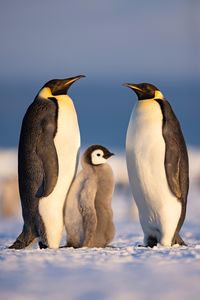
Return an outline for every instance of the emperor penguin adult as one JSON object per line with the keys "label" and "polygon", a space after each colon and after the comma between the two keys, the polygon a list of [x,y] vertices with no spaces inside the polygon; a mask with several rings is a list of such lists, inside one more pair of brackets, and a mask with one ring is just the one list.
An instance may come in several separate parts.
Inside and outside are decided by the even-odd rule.
{"label": "emperor penguin adult", "polygon": [[109,244],[113,238],[115,233],[115,228],[113,222],[113,214],[111,205],[114,186],[114,179],[112,170],[106,160],[113,155],[108,149],[100,145],[92,145],[86,150],[81,159],[82,165],[82,169],[73,182],[67,197],[65,212],[65,224],[67,235],[67,246],[76,248],[83,247],[104,247]]}
{"label": "emperor penguin adult", "polygon": [[128,87],[136,93],[138,100],[131,115],[127,132],[126,141],[126,156],[129,179],[134,199],[138,208],[140,221],[144,234],[144,246],[154,247],[158,243],[164,246],[171,246],[175,244],[186,245],[179,234],[180,230],[185,218],[186,212],[187,197],[189,185],[188,156],[185,142],[180,125],[169,103],[165,98],[160,90],[154,85],[147,83],[133,84],[135,83],[127,83],[123,85]]}
{"label": "emperor penguin adult", "polygon": [[60,243],[61,238],[64,225],[63,218],[63,209],[66,195],[76,173],[80,144],[80,134],[76,111],[71,98],[66,94],[70,86],[76,81],[86,76],[82,75],[65,79],[55,79],[48,82],[42,87],[32,103],[27,110],[22,123],[18,153],[18,171],[19,187],[24,223],[22,232],[10,248],[19,249],[27,247],[35,238],[39,237],[39,244],[43,247],[58,248]]}

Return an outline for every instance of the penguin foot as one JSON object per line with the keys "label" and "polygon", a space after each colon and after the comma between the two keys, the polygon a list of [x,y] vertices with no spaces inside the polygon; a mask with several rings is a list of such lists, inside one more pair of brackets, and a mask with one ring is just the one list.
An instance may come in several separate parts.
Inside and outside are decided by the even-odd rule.
{"label": "penguin foot", "polygon": [[118,247],[113,245],[109,245],[109,244],[105,246],[107,248],[116,249],[120,248]]}
{"label": "penguin foot", "polygon": [[150,236],[149,236],[147,240],[147,245],[145,246],[152,248],[153,248],[155,245],[156,247],[158,242],[156,237]]}
{"label": "penguin foot", "polygon": [[67,241],[67,243],[65,247],[68,247],[66,248],[70,247],[75,248],[75,249],[83,247],[83,245],[79,244],[81,243],[75,242]]}
{"label": "penguin foot", "polygon": [[19,240],[16,240],[12,245],[7,248],[10,249],[14,249],[18,250],[26,248],[27,245],[23,242]]}
{"label": "penguin foot", "polygon": [[27,247],[34,241],[37,236],[32,230],[32,228],[28,227],[26,229],[25,224],[23,230],[21,233],[17,238],[15,242],[10,246],[7,248],[12,249],[23,249]]}
{"label": "penguin foot", "polygon": [[187,246],[187,245],[180,236],[181,235],[177,234],[176,235],[172,243],[172,245],[177,244],[181,246]]}
{"label": "penguin foot", "polygon": [[60,246],[59,249],[66,248],[68,247],[67,244],[66,245]]}
{"label": "penguin foot", "polygon": [[40,249],[47,249],[49,247],[47,246],[40,241],[38,243]]}
{"label": "penguin foot", "polygon": [[26,235],[22,232],[20,235],[12,245],[7,248],[12,249],[23,249],[27,247],[32,243],[35,238],[35,236],[32,236],[28,238],[26,237],[28,236],[24,236]]}
{"label": "penguin foot", "polygon": [[68,244],[64,247],[68,248],[72,248],[77,249],[84,247],[83,246],[73,245]]}

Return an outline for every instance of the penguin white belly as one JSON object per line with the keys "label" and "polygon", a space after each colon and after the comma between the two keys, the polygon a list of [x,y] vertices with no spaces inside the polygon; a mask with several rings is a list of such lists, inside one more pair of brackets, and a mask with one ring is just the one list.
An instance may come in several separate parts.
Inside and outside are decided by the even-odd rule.
{"label": "penguin white belly", "polygon": [[39,202],[39,212],[41,216],[45,226],[47,240],[49,248],[58,248],[62,236],[63,226],[63,209],[66,196],[76,171],[77,157],[80,145],[80,135],[78,123],[76,113],[72,100],[67,96],[57,96],[58,102],[58,109],[57,132],[54,139],[54,143],[56,148],[58,159],[59,168],[58,173],[58,177],[57,182],[53,191],[48,197],[41,198]]}
{"label": "penguin white belly", "polygon": [[165,142],[162,135],[162,122],[163,116],[159,104],[154,100],[144,100],[138,102],[132,114],[129,125],[127,135],[126,144],[127,164],[130,182],[134,198],[138,207],[141,225],[144,232],[144,242],[146,245],[148,237],[152,236],[157,238],[158,242],[166,246],[170,246],[181,214],[181,204],[176,197],[172,194],[167,181],[164,163],[165,153]]}

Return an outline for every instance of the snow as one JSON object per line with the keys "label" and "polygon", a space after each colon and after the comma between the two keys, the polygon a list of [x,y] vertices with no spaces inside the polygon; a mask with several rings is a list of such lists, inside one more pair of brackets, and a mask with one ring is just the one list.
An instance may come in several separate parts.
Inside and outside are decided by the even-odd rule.
{"label": "snow", "polygon": [[[200,292],[200,209],[199,199],[200,187],[200,150],[190,148],[190,176],[191,180],[188,204],[187,216],[182,231],[183,238],[188,243],[188,247],[176,247],[168,248],[159,246],[152,249],[141,247],[143,236],[135,208],[132,204],[132,199],[129,188],[123,152],[110,159],[115,175],[117,184],[113,200],[114,217],[117,230],[116,236],[110,247],[103,249],[86,249],[61,248],[57,250],[46,249],[40,250],[36,245],[25,250],[10,250],[5,247],[11,244],[21,230],[22,224],[21,217],[0,220],[0,300],[25,300],[46,299],[85,300],[112,299],[116,300],[153,299],[198,299]],[[1,167],[0,178],[16,173],[16,150],[0,151],[0,161]]]}
{"label": "snow", "polygon": [[0,179],[15,175],[17,171],[17,151],[14,149],[4,150],[6,149],[1,149],[0,152]]}

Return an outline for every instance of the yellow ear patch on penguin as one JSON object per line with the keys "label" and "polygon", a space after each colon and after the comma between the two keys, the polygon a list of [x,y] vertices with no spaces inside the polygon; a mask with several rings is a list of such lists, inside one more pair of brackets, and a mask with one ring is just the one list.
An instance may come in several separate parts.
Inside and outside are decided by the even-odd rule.
{"label": "yellow ear patch on penguin", "polygon": [[43,87],[39,93],[39,96],[43,98],[48,99],[48,97],[52,97],[52,93],[50,88],[48,87],[44,87],[44,89]]}
{"label": "yellow ear patch on penguin", "polygon": [[67,107],[68,105],[68,108],[70,108],[74,109],[74,107],[73,103],[71,99],[68,95],[59,95],[53,96],[50,88],[49,87],[45,87],[39,92],[39,96],[44,99],[48,99],[49,97],[53,97],[57,99],[57,101],[62,102],[64,102]]}
{"label": "yellow ear patch on penguin", "polygon": [[162,91],[156,90],[155,93],[154,99],[159,99],[164,100],[164,97],[162,93],[160,92]]}

